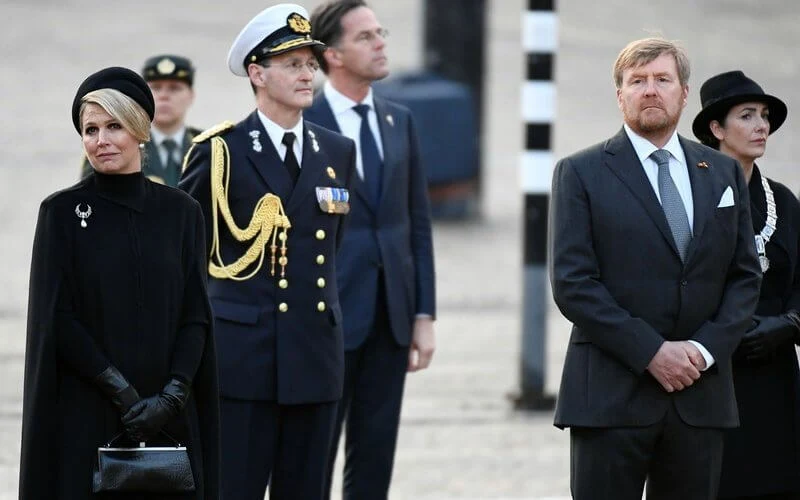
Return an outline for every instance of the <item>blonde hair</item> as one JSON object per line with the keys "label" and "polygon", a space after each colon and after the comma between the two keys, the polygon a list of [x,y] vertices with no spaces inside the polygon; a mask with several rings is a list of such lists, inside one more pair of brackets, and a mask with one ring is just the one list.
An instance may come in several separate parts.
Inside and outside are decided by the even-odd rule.
{"label": "blonde hair", "polygon": [[150,140],[150,119],[147,113],[132,99],[118,90],[107,88],[103,88],[88,93],[81,98],[80,117],[82,123],[83,114],[88,104],[95,104],[101,107],[124,127],[140,144]]}
{"label": "blonde hair", "polygon": [[630,42],[619,54],[613,66],[613,78],[617,89],[621,88],[622,82],[622,75],[625,69],[636,68],[648,64],[663,54],[668,54],[673,56],[675,60],[680,84],[684,87],[688,84],[690,73],[690,65],[688,57],[684,49],[675,42],[658,37],[651,37]]}

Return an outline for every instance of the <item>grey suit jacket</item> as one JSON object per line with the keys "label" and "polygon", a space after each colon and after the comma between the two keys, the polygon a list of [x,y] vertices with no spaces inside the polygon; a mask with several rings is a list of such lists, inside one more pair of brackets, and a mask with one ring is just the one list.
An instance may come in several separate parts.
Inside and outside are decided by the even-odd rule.
{"label": "grey suit jacket", "polygon": [[[555,418],[556,426],[618,427],[648,425],[657,422],[673,402],[681,418],[690,425],[705,427],[734,427],[739,424],[729,358],[750,323],[758,298],[761,274],[756,257],[747,186],[739,163],[712,149],[680,137],[689,170],[694,206],[694,228],[685,263],[681,261],[660,203],[624,130],[613,138],[559,161],[553,179],[550,221],[551,283],[555,301],[565,317],[573,323]],[[645,369],[664,340],[690,340],[700,342],[717,360],[693,385],[679,392],[667,393]],[[725,207],[717,206],[727,188],[732,189],[734,205]]]}

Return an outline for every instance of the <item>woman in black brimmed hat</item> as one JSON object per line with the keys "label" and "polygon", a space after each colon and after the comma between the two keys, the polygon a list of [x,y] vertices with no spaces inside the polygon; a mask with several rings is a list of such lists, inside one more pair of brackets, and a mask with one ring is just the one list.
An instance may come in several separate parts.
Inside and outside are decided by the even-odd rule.
{"label": "woman in black brimmed hat", "polygon": [[800,373],[794,347],[800,337],[800,204],[787,186],[764,177],[754,162],[764,154],[768,136],[783,124],[787,115],[786,105],[776,97],[766,94],[758,84],[739,71],[730,71],[711,78],[702,85],[700,92],[703,108],[694,120],[693,133],[704,143],[738,160],[749,184],[751,214],[763,276],[759,301],[751,330],[745,335],[733,358],[733,373],[741,427],[728,432],[724,446],[725,451],[719,494],[719,498],[766,499],[800,499]]}
{"label": "woman in black brimmed hat", "polygon": [[[211,315],[205,284],[205,234],[200,206],[183,192],[153,182],[142,176],[142,145],[148,138],[155,107],[152,93],[143,79],[131,70],[112,66],[91,75],[80,85],[72,105],[72,121],[95,173],[71,187],[51,195],[41,203],[34,242],[30,280],[20,472],[20,499],[49,499],[132,498],[145,499],[217,499],[219,466],[217,382]],[[93,477],[98,449],[120,434],[122,447],[143,440],[150,446],[171,444],[164,431],[187,447],[195,490],[173,495],[162,491],[107,495]]]}

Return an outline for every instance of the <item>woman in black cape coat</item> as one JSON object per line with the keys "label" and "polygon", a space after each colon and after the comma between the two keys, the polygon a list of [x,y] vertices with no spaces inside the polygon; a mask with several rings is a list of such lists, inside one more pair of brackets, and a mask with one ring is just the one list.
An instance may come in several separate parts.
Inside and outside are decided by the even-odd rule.
{"label": "woman in black cape coat", "polygon": [[[204,227],[199,205],[180,191],[148,181],[141,173],[141,143],[147,139],[155,105],[147,84],[135,72],[122,68],[108,68],[90,76],[80,87],[73,103],[73,121],[96,172],[74,186],[51,195],[41,203],[32,256],[26,346],[19,498],[28,500],[104,498],[91,492],[97,449],[119,434],[137,440],[146,439],[149,445],[168,444],[160,430],[167,432],[187,447],[197,491],[183,495],[135,494],[111,495],[107,498],[176,499],[218,500],[219,451],[217,378],[211,315],[206,288]],[[104,105],[101,97],[82,102],[103,89],[118,91],[117,105]],[[132,121],[131,115],[144,117],[144,123]],[[129,110],[139,105],[138,114]]]}
{"label": "woman in black cape coat", "polygon": [[754,161],[764,154],[768,135],[782,126],[788,110],[782,100],[766,94],[758,84],[737,70],[711,77],[700,90],[703,108],[693,123],[694,134],[703,142],[739,160],[748,181],[753,225],[763,273],[760,296],[751,330],[744,337],[732,360],[734,382],[741,427],[726,432],[719,498],[788,500],[800,498],[800,374],[795,346],[800,339],[800,204],[787,186],[763,176]]}

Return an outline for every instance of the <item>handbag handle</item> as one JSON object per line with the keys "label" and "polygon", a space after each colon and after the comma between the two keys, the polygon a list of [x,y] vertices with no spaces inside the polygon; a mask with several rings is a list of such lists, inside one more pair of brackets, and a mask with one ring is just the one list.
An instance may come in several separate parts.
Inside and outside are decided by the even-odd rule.
{"label": "handbag handle", "polygon": [[[182,446],[180,442],[173,438],[172,436],[162,429],[159,433],[164,436],[173,443],[176,448],[178,448]],[[124,435],[124,431],[114,436],[106,445],[106,447],[112,447],[112,444],[119,439]],[[139,447],[145,447],[145,441],[139,442]]]}

